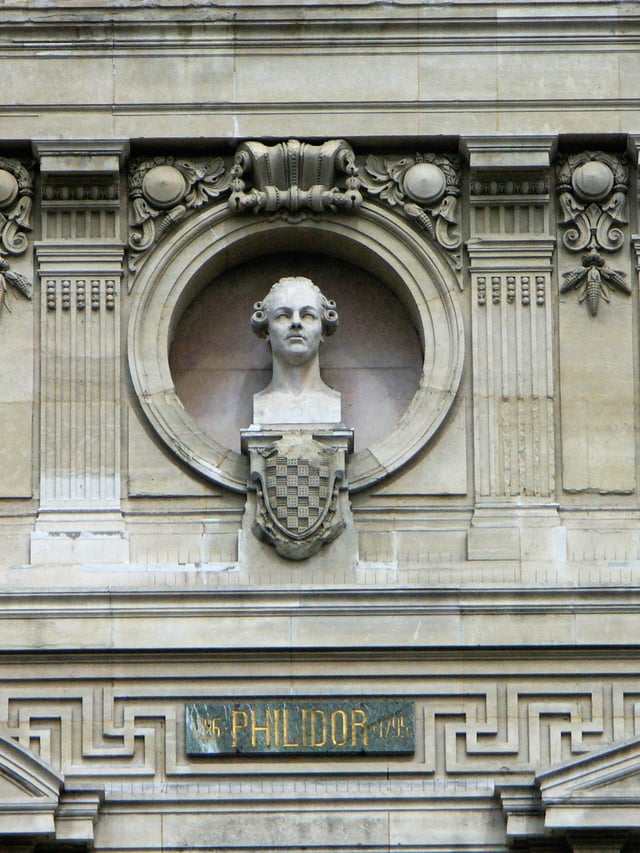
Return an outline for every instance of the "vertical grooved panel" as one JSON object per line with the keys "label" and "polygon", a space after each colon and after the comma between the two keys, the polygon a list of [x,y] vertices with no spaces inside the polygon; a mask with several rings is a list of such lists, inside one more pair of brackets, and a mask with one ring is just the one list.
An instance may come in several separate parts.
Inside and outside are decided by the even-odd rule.
{"label": "vertical grooved panel", "polygon": [[[107,275],[46,277],[46,287],[42,287],[42,408],[41,431],[42,446],[41,501],[44,508],[63,508],[67,506],[84,506],[103,509],[117,505],[120,491],[119,454],[120,428],[119,375],[119,353],[120,345],[119,276],[111,272]],[[107,304],[106,291],[108,287],[110,296]]]}
{"label": "vertical grooved panel", "polygon": [[[472,273],[474,404],[474,437],[477,495],[485,497],[550,497],[554,495],[553,369],[551,315],[549,308],[550,271],[544,271],[544,286],[540,285],[541,269],[515,270],[504,275]],[[490,281],[491,298],[482,300],[483,282]],[[497,258],[498,266],[507,265],[504,258]],[[538,282],[537,298],[534,284]]]}

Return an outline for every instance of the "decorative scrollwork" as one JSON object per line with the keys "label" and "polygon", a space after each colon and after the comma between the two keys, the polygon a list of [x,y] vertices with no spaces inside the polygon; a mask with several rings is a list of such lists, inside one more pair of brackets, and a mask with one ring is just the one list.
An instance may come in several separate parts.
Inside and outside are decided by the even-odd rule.
{"label": "decorative scrollwork", "polygon": [[0,157],[0,250],[6,253],[14,255],[22,254],[28,246],[28,240],[25,232],[31,232],[31,216],[33,193],[33,184],[28,170],[16,160]]}
{"label": "decorative scrollwork", "polygon": [[601,252],[616,252],[623,246],[625,235],[623,228],[628,222],[624,215],[628,185],[626,157],[599,152],[586,152],[567,156],[560,165],[558,172],[558,197],[561,213],[560,224],[567,227],[562,239],[565,246],[571,252],[586,252],[582,258],[582,266],[564,274],[565,281],[561,287],[561,293],[573,288],[581,288],[580,302],[586,301],[590,314],[596,316],[601,296],[608,303],[611,285],[624,293],[632,292],[622,273],[607,266]]}
{"label": "decorative scrollwork", "polygon": [[460,194],[460,162],[458,157],[428,153],[418,154],[397,159],[378,155],[370,155],[366,160],[363,184],[367,192],[393,207],[400,209],[405,216],[413,221],[444,249],[451,253],[455,270],[461,270],[461,257],[459,251],[462,240],[457,217],[457,201]]}
{"label": "decorative scrollwork", "polygon": [[167,230],[191,211],[217,199],[230,190],[231,176],[226,170],[222,158],[217,158],[210,162],[200,163],[177,159],[171,156],[159,157],[137,160],[131,163],[129,174],[129,188],[131,203],[131,214],[129,244],[130,250],[129,265],[131,272],[136,272],[149,249],[153,247]]}

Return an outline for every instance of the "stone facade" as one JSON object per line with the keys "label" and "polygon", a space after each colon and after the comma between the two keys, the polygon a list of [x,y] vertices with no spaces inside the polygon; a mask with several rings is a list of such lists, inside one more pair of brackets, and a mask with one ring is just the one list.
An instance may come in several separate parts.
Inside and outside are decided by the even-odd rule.
{"label": "stone facade", "polygon": [[[233,2],[3,0],[0,47],[5,96],[0,111],[0,679],[0,851],[132,853],[136,851],[503,853],[508,850],[630,853],[640,849],[640,501],[638,491],[638,196],[640,8],[629,2],[389,2]],[[282,276],[305,276],[338,305],[340,329],[319,348],[323,381],[341,393],[341,420],[278,415],[288,423],[252,424],[252,399],[269,381],[272,359],[249,325],[254,306]],[[329,520],[317,542],[297,547],[319,518]]]}

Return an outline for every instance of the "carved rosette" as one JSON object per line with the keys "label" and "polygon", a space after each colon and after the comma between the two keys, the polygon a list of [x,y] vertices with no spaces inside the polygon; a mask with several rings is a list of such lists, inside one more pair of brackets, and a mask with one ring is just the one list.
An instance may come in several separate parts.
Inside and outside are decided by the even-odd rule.
{"label": "carved rosette", "polygon": [[372,154],[366,160],[363,186],[368,193],[400,211],[411,220],[435,242],[448,252],[456,271],[461,270],[461,254],[459,250],[462,241],[457,214],[457,205],[460,194],[460,161],[458,157],[427,153],[395,158]]}
{"label": "carved rosette", "polygon": [[6,255],[20,255],[26,251],[28,244],[27,234],[31,231],[31,216],[33,193],[33,185],[30,173],[22,164],[15,160],[0,157],[0,309],[5,305],[9,286],[26,298],[31,300],[31,283],[22,275],[12,270],[10,265],[6,259]]}
{"label": "carved rosette", "polygon": [[581,266],[564,273],[560,290],[563,294],[573,288],[580,290],[579,302],[585,302],[591,315],[596,316],[601,298],[608,302],[613,288],[630,295],[631,290],[623,271],[610,268],[602,253],[615,253],[623,247],[625,236],[623,226],[629,224],[624,215],[628,187],[627,158],[600,152],[585,152],[581,154],[567,156],[561,163],[558,170],[558,197],[561,213],[560,224],[566,228],[563,237],[563,245],[572,253],[583,252]]}
{"label": "carved rosette", "polygon": [[252,530],[257,538],[274,546],[277,553],[289,560],[303,560],[314,555],[325,545],[337,538],[347,526],[340,505],[340,492],[347,489],[345,476],[347,455],[353,444],[353,431],[342,428],[317,431],[297,429],[280,432],[246,430],[242,431],[243,446],[250,459],[250,488],[256,492],[256,512]]}
{"label": "carved rosette", "polygon": [[169,228],[182,219],[191,211],[199,209],[224,195],[230,189],[231,175],[226,171],[222,157],[203,163],[178,159],[168,156],[133,161],[129,170],[129,191],[131,203],[129,246],[130,250],[129,269],[135,273],[148,252]]}
{"label": "carved rosette", "polygon": [[361,205],[360,180],[354,152],[345,140],[328,140],[318,146],[292,139],[272,146],[256,141],[243,142],[237,149],[232,170],[232,192],[228,204],[233,211],[240,213],[249,211],[283,215],[288,218],[301,219],[308,214],[334,213],[339,211],[356,212]]}

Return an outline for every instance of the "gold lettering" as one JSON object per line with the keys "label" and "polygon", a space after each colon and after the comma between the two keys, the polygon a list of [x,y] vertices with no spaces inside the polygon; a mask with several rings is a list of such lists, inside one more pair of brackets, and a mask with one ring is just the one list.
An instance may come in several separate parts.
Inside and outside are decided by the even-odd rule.
{"label": "gold lettering", "polygon": [[273,709],[274,729],[274,746],[279,748],[280,742],[280,731],[279,727],[280,723],[280,709],[275,708],[277,709]]}
{"label": "gold lettering", "polygon": [[[313,747],[322,747],[326,745],[327,739],[327,720],[325,712],[320,709],[312,709],[310,712],[311,723],[310,740],[311,740],[310,745]],[[316,719],[318,716],[322,722],[322,733],[320,741],[316,737]]]}
{"label": "gold lettering", "polygon": [[257,746],[256,734],[263,731],[265,735],[265,746],[270,748],[271,742],[270,710],[265,710],[265,726],[257,726],[255,710],[251,708],[251,744],[253,747]]}
{"label": "gold lettering", "polygon": [[308,746],[307,737],[307,708],[301,708],[301,726],[302,746],[304,747]]}
{"label": "gold lettering", "polygon": [[362,709],[357,708],[351,710],[351,743],[353,747],[357,747],[357,738],[358,730],[359,728],[363,746],[368,748],[368,730],[367,725],[368,717],[366,712]]}
{"label": "gold lettering", "polygon": [[221,731],[218,722],[219,718],[215,717],[216,718],[198,718],[198,730],[205,735],[216,739],[220,737]]}
{"label": "gold lettering", "polygon": [[289,742],[289,728],[288,709],[283,709],[283,746],[289,748],[301,745],[297,742]]}
{"label": "gold lettering", "polygon": [[[238,710],[232,710],[232,745],[235,749],[238,745],[238,732],[247,727],[249,718],[247,712]],[[240,721],[241,717],[243,720],[242,724]]]}
{"label": "gold lettering", "polygon": [[404,715],[398,718],[398,738],[400,739],[405,738],[409,736],[409,728],[405,721]]}
{"label": "gold lettering", "polygon": [[[348,733],[347,716],[345,711],[340,709],[332,712],[330,720],[331,720],[331,734],[332,744],[336,746],[343,746],[346,744],[348,737]],[[341,735],[339,740],[337,736],[337,720],[340,719]]]}

